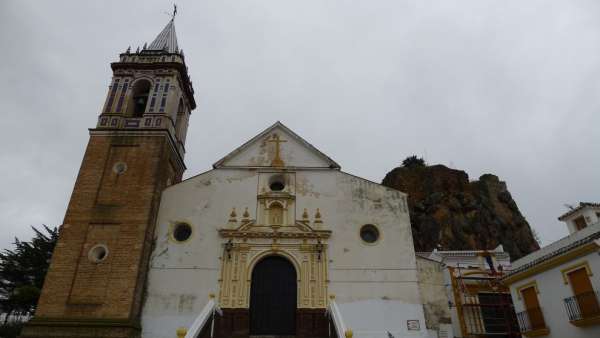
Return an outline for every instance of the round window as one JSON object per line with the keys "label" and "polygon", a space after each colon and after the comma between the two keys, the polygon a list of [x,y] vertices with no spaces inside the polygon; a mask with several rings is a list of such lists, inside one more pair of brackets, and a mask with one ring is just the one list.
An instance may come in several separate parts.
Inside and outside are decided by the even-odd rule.
{"label": "round window", "polygon": [[108,250],[106,246],[101,244],[93,246],[90,250],[88,254],[88,259],[93,262],[95,263],[99,263],[103,261],[107,258],[108,254]]}
{"label": "round window", "polygon": [[371,224],[366,224],[368,225],[363,225],[360,230],[360,236],[363,241],[370,244],[374,243],[378,241],[380,235],[379,230],[375,226]]}
{"label": "round window", "polygon": [[192,231],[192,229],[190,225],[186,223],[178,223],[174,226],[173,233],[173,237],[176,241],[181,242],[188,240],[190,238]]}
{"label": "round window", "polygon": [[270,189],[273,191],[282,191],[285,187],[285,185],[281,182],[277,181],[270,184]]}
{"label": "round window", "polygon": [[285,187],[284,178],[282,175],[278,175],[271,177],[271,179],[269,181],[269,187],[271,190],[272,191],[280,191],[284,190]]}
{"label": "round window", "polygon": [[122,162],[116,162],[113,167],[113,171],[118,175],[123,174],[127,169],[127,167],[126,163]]}

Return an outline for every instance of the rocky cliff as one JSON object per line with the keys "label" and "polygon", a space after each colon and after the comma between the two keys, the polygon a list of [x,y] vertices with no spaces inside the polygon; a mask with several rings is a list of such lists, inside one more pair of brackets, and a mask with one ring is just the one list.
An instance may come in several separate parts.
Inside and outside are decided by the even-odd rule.
{"label": "rocky cliff", "polygon": [[512,261],[540,248],[528,223],[522,215],[506,186],[505,182],[499,180],[497,176],[489,174],[482,175],[477,181],[469,181],[468,175],[463,171],[451,169],[441,165],[426,166],[420,165],[399,167],[389,172],[381,184],[407,193],[415,247],[416,251],[430,251],[437,247],[447,250],[492,249],[502,244],[505,251],[509,252]]}

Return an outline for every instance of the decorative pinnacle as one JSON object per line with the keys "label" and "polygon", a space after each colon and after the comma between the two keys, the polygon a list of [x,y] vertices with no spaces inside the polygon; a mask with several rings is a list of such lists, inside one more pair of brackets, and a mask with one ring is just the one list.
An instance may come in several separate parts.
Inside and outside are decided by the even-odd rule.
{"label": "decorative pinnacle", "polygon": [[248,208],[246,207],[244,212],[243,215],[243,221],[248,221],[250,216],[249,211],[248,213]]}
{"label": "decorative pinnacle", "polygon": [[315,215],[315,219],[314,223],[323,223],[321,219],[321,215],[319,207],[318,209],[317,207]]}
{"label": "decorative pinnacle", "polygon": [[126,52],[128,55],[131,51],[131,46],[128,46],[127,50],[126,51]]}
{"label": "decorative pinnacle", "polygon": [[176,330],[176,334],[178,338],[183,338],[185,337],[187,333],[187,329],[182,327],[181,327]]}
{"label": "decorative pinnacle", "polygon": [[147,48],[147,43],[145,42],[143,46],[142,50],[146,50]]}
{"label": "decorative pinnacle", "polygon": [[235,209],[235,207],[233,207],[231,213],[230,212],[230,217],[229,222],[235,223],[236,221],[237,223],[237,215]]}
{"label": "decorative pinnacle", "polygon": [[305,207],[302,215],[303,220],[308,221],[309,216],[306,208]]}

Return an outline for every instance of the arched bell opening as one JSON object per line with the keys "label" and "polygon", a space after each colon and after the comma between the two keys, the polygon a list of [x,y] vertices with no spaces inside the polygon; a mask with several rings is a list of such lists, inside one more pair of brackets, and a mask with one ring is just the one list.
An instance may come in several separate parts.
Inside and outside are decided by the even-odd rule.
{"label": "arched bell opening", "polygon": [[129,103],[127,107],[127,115],[133,117],[142,117],[145,113],[148,101],[151,85],[150,81],[143,79],[137,81],[133,86],[131,94]]}

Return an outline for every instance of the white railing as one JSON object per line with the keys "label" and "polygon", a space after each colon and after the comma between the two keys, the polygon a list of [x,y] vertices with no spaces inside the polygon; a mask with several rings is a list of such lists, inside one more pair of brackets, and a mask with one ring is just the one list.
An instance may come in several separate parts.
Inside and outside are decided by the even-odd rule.
{"label": "white railing", "polygon": [[194,321],[189,329],[181,328],[177,329],[177,338],[197,338],[202,331],[209,320],[211,320],[211,326],[210,337],[213,337],[214,325],[214,320],[215,312],[222,316],[222,310],[218,306],[214,298],[215,298],[214,294],[209,294],[209,300],[203,309],[198,316]]}
{"label": "white railing", "polygon": [[335,300],[335,296],[331,295],[329,304],[328,308],[328,312],[331,318],[338,338],[353,338],[353,331],[348,328],[344,322],[339,308]]}

